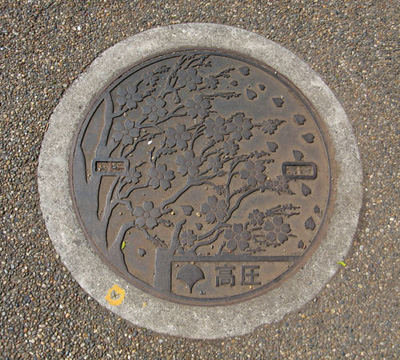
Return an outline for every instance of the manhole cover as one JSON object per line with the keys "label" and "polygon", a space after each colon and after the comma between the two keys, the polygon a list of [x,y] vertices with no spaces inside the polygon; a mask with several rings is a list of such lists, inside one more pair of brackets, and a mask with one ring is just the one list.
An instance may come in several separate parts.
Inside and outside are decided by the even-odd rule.
{"label": "manhole cover", "polygon": [[106,262],[133,284],[155,295],[187,304],[211,305],[244,300],[278,285],[305,262],[309,253],[318,245],[332,194],[329,152],[319,119],[307,100],[290,81],[266,65],[233,53],[208,50],[187,50],[173,52],[142,62],[114,81],[98,98],[80,127],[72,159],[72,188],[77,210],[85,230],[96,249]]}
{"label": "manhole cover", "polygon": [[356,229],[362,196],[361,187],[362,174],[356,142],[344,110],[324,82],[296,56],[269,40],[241,29],[211,24],[186,24],[150,30],[125,40],[103,53],[68,90],[53,113],[42,145],[38,178],[42,211],[50,237],[63,262],[82,287],[102,305],[134,324],[171,335],[199,338],[216,338],[244,334],[263,324],[277,321],[290,311],[296,310],[317,295],[334,274],[347,253]]}

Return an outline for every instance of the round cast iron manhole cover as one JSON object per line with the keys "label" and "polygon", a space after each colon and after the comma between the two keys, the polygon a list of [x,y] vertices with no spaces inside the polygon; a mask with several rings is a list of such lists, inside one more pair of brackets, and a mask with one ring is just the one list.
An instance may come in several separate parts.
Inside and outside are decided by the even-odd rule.
{"label": "round cast iron manhole cover", "polygon": [[319,242],[333,192],[329,152],[323,129],[315,111],[298,89],[287,79],[266,65],[235,53],[206,50],[184,50],[170,53],[143,61],[115,80],[98,98],[81,124],[72,156],[72,190],[78,215],[91,242],[108,265],[136,286],[169,300],[196,305],[213,305],[245,300],[277,286],[301,266]]}
{"label": "round cast iron manhole cover", "polygon": [[172,335],[200,338],[214,338],[244,334],[263,324],[276,321],[313,298],[333,275],[349,248],[356,229],[361,202],[361,168],[355,139],[344,111],[330,90],[317,75],[293,54],[269,40],[244,30],[214,24],[185,24],[151,30],[134,36],[105,51],[69,89],[54,112],[42,145],[38,178],[42,210],[50,236],[63,262],[83,288],[101,304],[134,324]]}

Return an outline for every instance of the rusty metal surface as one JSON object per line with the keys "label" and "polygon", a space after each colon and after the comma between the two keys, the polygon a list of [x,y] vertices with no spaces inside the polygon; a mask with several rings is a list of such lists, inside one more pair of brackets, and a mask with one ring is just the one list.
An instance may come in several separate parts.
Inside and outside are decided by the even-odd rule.
{"label": "rusty metal surface", "polygon": [[76,210],[86,234],[99,254],[110,267],[136,286],[157,296],[176,302],[194,305],[216,305],[245,300],[271,289],[299,269],[317,245],[323,230],[332,194],[331,171],[327,144],[315,113],[302,94],[288,81],[268,67],[237,55],[206,50],[187,50],[164,55],[139,64],[120,77],[103,92],[82,122],[74,147],[71,165],[71,183]]}

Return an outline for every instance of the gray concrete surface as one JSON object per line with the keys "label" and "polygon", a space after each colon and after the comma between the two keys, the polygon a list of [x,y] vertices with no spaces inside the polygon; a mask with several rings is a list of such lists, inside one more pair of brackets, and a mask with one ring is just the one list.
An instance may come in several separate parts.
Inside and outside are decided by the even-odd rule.
{"label": "gray concrete surface", "polygon": [[[400,176],[398,152],[400,133],[398,111],[399,89],[399,3],[392,1],[298,1],[264,2],[254,1],[138,2],[63,1],[19,2],[4,1],[0,4],[1,14],[0,74],[1,78],[1,202],[1,321],[0,334],[3,357],[13,359],[71,358],[76,359],[122,358],[143,359],[315,359],[378,359],[395,359],[399,357],[399,291],[399,194]],[[346,264],[313,302],[275,324],[260,327],[249,335],[222,340],[206,341],[188,340],[156,334],[143,328],[136,328],[101,307],[83,291],[60,262],[48,237],[39,208],[36,177],[37,165],[41,142],[51,114],[68,85],[106,48],[140,31],[156,26],[188,21],[193,22],[216,22],[245,28],[281,44],[299,56],[319,74],[340,100],[350,119],[359,145],[364,171],[364,204],[358,229],[352,249],[344,260]]]}

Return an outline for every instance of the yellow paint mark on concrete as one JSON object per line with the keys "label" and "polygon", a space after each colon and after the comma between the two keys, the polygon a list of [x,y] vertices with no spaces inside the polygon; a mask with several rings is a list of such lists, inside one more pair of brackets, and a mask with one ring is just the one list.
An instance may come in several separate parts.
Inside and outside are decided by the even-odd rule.
{"label": "yellow paint mark on concrete", "polygon": [[108,293],[105,298],[109,303],[111,305],[116,306],[120,305],[123,301],[125,296],[125,290],[115,284],[109,289]]}

